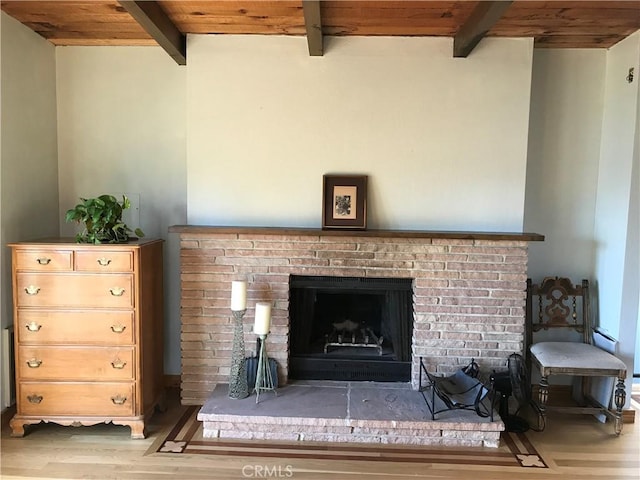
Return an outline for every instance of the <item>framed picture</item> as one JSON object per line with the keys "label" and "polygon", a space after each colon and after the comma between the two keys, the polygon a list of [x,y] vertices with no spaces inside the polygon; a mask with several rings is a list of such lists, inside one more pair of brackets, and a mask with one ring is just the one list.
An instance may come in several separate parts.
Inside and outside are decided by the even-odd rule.
{"label": "framed picture", "polygon": [[322,229],[366,229],[367,210],[366,206],[367,200],[367,175],[323,175],[323,200]]}

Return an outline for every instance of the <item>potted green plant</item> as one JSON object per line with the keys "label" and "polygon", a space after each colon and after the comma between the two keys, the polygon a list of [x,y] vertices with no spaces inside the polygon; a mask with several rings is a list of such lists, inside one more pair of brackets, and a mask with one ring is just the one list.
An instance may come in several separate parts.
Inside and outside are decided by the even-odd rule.
{"label": "potted green plant", "polygon": [[108,243],[123,243],[128,241],[132,232],[141,238],[145,235],[139,227],[132,231],[122,220],[123,211],[131,207],[130,201],[124,194],[120,203],[113,195],[106,194],[93,198],[81,198],[82,202],[66,212],[65,218],[67,222],[76,222],[84,225],[84,230],[76,235],[76,242],[81,243],[91,243],[95,244]]}

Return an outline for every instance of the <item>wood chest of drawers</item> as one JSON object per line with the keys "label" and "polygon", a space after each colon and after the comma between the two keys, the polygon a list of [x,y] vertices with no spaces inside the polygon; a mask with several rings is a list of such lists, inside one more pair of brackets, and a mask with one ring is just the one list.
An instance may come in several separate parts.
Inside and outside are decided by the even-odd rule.
{"label": "wood chest of drawers", "polygon": [[139,240],[117,245],[90,245],[55,239],[43,241],[11,244],[12,249],[17,411],[10,423],[13,436],[24,436],[24,426],[44,421],[76,426],[110,422],[131,427],[132,438],[145,438],[145,423],[157,406],[164,407],[163,368],[163,257],[161,240]]}

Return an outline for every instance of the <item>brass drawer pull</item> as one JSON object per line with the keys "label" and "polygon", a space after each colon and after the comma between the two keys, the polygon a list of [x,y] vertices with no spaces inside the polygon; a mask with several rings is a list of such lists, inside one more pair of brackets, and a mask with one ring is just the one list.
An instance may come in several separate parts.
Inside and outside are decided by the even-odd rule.
{"label": "brass drawer pull", "polygon": [[113,332],[116,333],[123,333],[126,328],[126,326],[119,324],[117,325],[113,325],[110,327]]}
{"label": "brass drawer pull", "polygon": [[27,294],[30,295],[36,295],[39,293],[40,289],[40,288],[33,285],[30,285],[24,289]]}
{"label": "brass drawer pull", "polygon": [[115,396],[113,396],[111,397],[111,401],[116,405],[122,405],[126,402],[127,398],[119,394]]}
{"label": "brass drawer pull", "polygon": [[111,364],[114,369],[122,369],[125,367],[126,363],[127,362],[124,362],[118,358],[111,362]]}
{"label": "brass drawer pull", "polygon": [[31,368],[37,368],[42,365],[42,360],[39,360],[35,358],[32,358],[26,362],[30,369]]}
{"label": "brass drawer pull", "polygon": [[124,288],[116,287],[110,289],[111,294],[114,296],[120,297],[121,296],[124,294],[125,290]]}
{"label": "brass drawer pull", "polygon": [[102,266],[107,266],[111,263],[111,259],[107,259],[107,258],[102,257],[97,259],[97,263]]}
{"label": "brass drawer pull", "polygon": [[32,332],[36,332],[40,330],[43,327],[34,321],[33,321],[28,324],[25,325],[28,331]]}
{"label": "brass drawer pull", "polygon": [[43,396],[37,395],[28,395],[27,398],[28,401],[33,404],[40,404],[43,399]]}
{"label": "brass drawer pull", "polygon": [[42,257],[36,259],[37,263],[41,265],[47,265],[51,262],[51,258]]}

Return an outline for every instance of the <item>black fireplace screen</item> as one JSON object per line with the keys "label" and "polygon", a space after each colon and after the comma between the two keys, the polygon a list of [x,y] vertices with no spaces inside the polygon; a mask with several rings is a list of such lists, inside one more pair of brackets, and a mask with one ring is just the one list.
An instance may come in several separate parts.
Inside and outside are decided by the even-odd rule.
{"label": "black fireplace screen", "polygon": [[[413,326],[412,279],[378,278],[291,276],[289,305],[290,327],[290,365],[292,378],[317,379],[404,380],[408,376],[410,369],[412,333]],[[363,373],[363,365],[367,373]]]}

